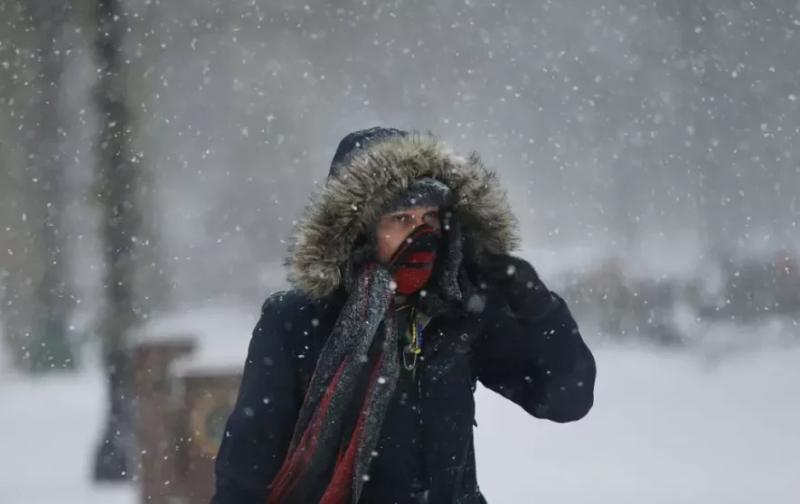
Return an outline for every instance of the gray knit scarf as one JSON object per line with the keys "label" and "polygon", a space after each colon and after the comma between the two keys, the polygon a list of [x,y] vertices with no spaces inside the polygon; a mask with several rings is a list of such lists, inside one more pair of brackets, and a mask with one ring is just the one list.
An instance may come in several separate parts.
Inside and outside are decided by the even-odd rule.
{"label": "gray knit scarf", "polygon": [[287,456],[281,469],[271,484],[269,502],[296,504],[314,502],[330,504],[356,503],[359,499],[385,414],[399,376],[398,335],[393,310],[389,310],[393,293],[391,274],[387,269],[373,262],[362,269],[357,281],[360,288],[354,290],[343,307],[331,333],[323,347],[297,420]]}

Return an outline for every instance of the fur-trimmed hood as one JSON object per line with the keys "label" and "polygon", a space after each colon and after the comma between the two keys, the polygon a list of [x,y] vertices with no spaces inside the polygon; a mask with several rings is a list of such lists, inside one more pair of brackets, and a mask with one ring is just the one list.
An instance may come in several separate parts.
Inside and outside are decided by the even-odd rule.
{"label": "fur-trimmed hood", "polygon": [[397,195],[402,194],[413,180],[428,177],[441,181],[452,190],[452,218],[458,220],[464,241],[475,255],[484,250],[495,253],[507,253],[518,246],[517,222],[509,207],[505,193],[500,187],[495,173],[485,167],[476,152],[467,157],[459,156],[434,136],[415,134],[395,136],[372,143],[351,156],[326,183],[320,192],[313,196],[296,226],[287,262],[290,282],[314,300],[323,298],[341,286],[355,245],[379,218],[383,210]]}

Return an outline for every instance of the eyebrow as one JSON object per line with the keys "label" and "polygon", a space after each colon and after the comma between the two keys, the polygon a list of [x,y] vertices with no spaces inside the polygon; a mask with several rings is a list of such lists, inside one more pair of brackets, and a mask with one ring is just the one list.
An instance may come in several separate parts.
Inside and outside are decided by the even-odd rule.
{"label": "eyebrow", "polygon": [[[412,215],[413,212],[412,212],[405,210],[399,210],[401,211],[392,212],[385,215],[391,216],[408,215]],[[426,214],[435,213],[439,213],[439,209],[432,209],[425,212],[423,213]]]}

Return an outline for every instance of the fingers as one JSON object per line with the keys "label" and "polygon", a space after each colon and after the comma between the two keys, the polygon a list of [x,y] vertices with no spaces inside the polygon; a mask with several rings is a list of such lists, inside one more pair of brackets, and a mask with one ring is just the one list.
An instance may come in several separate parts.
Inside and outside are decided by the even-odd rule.
{"label": "fingers", "polygon": [[524,275],[527,270],[527,263],[515,257],[505,254],[486,254],[482,269],[492,277],[495,281],[503,282],[512,281]]}

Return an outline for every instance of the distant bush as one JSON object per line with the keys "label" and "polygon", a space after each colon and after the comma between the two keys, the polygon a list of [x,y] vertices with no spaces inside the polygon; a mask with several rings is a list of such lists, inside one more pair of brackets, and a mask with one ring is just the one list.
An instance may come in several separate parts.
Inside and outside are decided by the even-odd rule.
{"label": "distant bush", "polygon": [[[789,251],[781,251],[768,257],[735,258],[730,255],[718,254],[695,275],[634,277],[626,272],[624,260],[618,257],[607,258],[596,267],[580,274],[568,274],[564,280],[563,294],[570,300],[573,311],[579,319],[595,323],[601,338],[617,341],[637,340],[673,347],[719,344],[722,337],[718,334],[713,339],[707,337],[711,327],[727,324],[755,327],[778,318],[787,318],[795,324],[800,317],[800,273],[797,256]],[[759,337],[746,331],[726,331],[729,338]],[[795,331],[785,336],[792,341],[800,339]]]}

